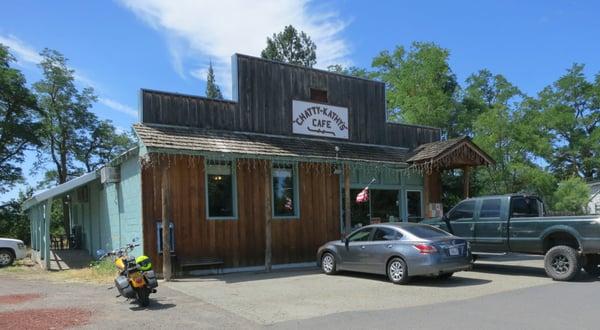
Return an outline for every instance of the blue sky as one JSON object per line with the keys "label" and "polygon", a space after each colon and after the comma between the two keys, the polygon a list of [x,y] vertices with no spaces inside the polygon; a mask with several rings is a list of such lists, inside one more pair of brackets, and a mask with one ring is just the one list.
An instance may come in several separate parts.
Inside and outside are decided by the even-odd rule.
{"label": "blue sky", "polygon": [[[204,77],[209,61],[214,63],[218,82],[227,97],[231,93],[230,56],[235,52],[258,55],[265,44],[265,38],[289,23],[307,32],[317,43],[318,67],[336,63],[368,67],[373,57],[382,50],[417,41],[432,41],[450,50],[452,68],[461,83],[470,74],[483,68],[502,74],[528,94],[533,95],[559,77],[574,62],[586,64],[586,71],[590,78],[600,71],[600,2],[592,1],[331,1],[306,1],[284,0],[270,2],[237,0],[203,1],[136,0],[102,1],[23,1],[4,2],[0,14],[0,41],[12,47],[20,67],[31,84],[40,78],[36,54],[45,47],[58,50],[67,56],[76,72],[79,86],[93,86],[100,99],[92,110],[102,118],[112,119],[119,128],[126,129],[137,120],[138,94],[140,87],[202,95],[205,87]],[[18,188],[0,197],[0,202],[15,197]],[[41,174],[29,176],[29,183],[33,185],[40,179]],[[30,156],[24,167],[28,173],[32,160]]]}

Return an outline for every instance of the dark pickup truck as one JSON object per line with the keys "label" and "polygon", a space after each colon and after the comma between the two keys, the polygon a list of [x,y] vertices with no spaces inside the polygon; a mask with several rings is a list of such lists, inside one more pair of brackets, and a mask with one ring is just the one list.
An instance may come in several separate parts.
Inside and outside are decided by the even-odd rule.
{"label": "dark pickup truck", "polygon": [[504,195],[479,197],[463,200],[441,218],[424,220],[423,222],[443,229],[469,240],[473,255],[482,254],[497,254],[518,253],[544,255],[544,264],[547,275],[555,280],[567,281],[573,279],[583,266],[585,271],[595,276],[600,275],[600,216],[545,216],[544,204],[538,197],[529,195]]}

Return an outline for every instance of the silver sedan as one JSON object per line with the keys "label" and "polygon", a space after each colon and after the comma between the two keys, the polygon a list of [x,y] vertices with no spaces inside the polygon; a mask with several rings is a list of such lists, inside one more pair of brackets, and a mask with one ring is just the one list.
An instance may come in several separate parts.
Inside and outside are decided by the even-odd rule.
{"label": "silver sedan", "polygon": [[472,258],[469,243],[465,240],[442,230],[428,225],[411,223],[387,223],[361,227],[350,234],[347,239],[328,242],[319,248],[317,254],[317,264],[327,274],[333,274],[340,270],[352,271],[387,275],[390,281],[397,284],[406,284],[412,276],[436,276],[442,278],[449,278],[455,272],[470,269]]}

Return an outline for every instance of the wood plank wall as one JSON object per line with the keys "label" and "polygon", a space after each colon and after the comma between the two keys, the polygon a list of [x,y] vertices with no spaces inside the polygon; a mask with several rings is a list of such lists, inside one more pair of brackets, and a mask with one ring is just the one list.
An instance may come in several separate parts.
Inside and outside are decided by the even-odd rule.
{"label": "wood plank wall", "polygon": [[243,55],[236,55],[237,78],[234,82],[237,92],[237,100],[232,101],[216,100],[193,96],[149,90],[142,90],[142,122],[205,128],[209,128],[286,135],[292,135],[292,100],[310,100],[310,88],[326,90],[330,104],[349,108],[349,141],[362,143],[383,144],[412,148],[420,144],[440,140],[440,129],[397,124],[386,123],[385,85],[381,82],[337,74],[325,71],[280,63]]}
{"label": "wood plank wall", "polygon": [[[179,258],[188,257],[218,257],[224,259],[226,267],[260,266],[264,264],[264,183],[264,176],[269,174],[270,165],[240,159],[237,171],[238,220],[206,220],[204,161],[200,157],[188,156],[168,156],[154,162],[155,166],[143,166],[142,173],[144,252],[152,258],[156,269],[160,270],[162,266],[157,251],[156,222],[160,220],[161,213],[160,192],[161,166],[168,166],[171,183],[172,213],[172,220],[175,226],[175,253]],[[317,247],[327,241],[340,238],[339,211],[339,179],[327,169],[317,171],[309,164],[299,164],[300,219],[273,219],[273,264],[314,261]]]}

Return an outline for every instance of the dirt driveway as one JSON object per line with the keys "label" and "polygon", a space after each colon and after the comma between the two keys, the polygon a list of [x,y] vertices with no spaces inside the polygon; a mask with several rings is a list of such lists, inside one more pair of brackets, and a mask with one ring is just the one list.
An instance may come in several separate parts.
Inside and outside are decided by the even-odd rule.
{"label": "dirt driveway", "polygon": [[73,326],[85,329],[155,329],[159,328],[220,329],[244,329],[258,327],[255,323],[185,294],[160,285],[157,294],[152,296],[153,300],[150,307],[146,309],[140,309],[137,305],[115,297],[116,291],[107,289],[108,285],[69,283],[48,280],[38,276],[24,276],[20,274],[12,274],[0,273],[0,329],[60,329]]}

